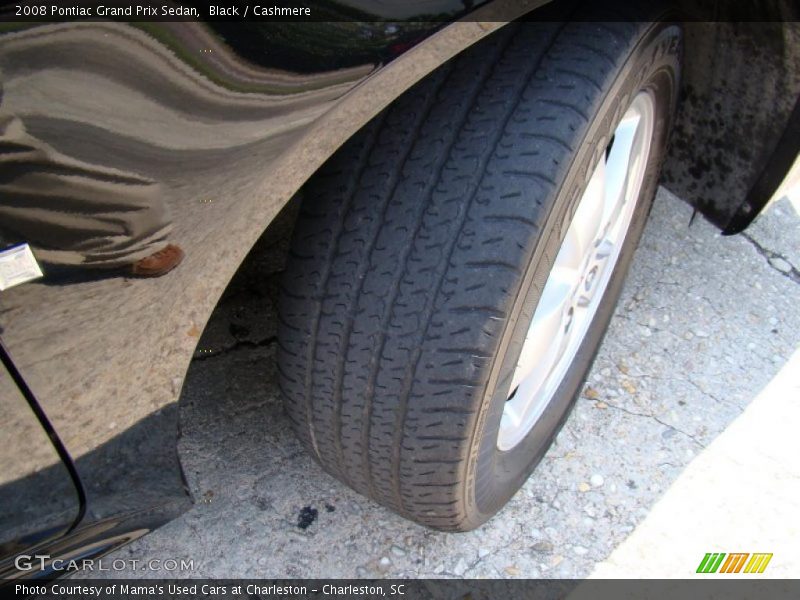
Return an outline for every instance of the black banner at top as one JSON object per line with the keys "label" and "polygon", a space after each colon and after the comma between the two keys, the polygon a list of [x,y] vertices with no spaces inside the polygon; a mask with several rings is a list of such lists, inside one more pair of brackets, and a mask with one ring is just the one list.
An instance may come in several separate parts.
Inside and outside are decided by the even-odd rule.
{"label": "black banner at top", "polygon": [[[584,5],[580,12],[582,20],[649,20],[655,15],[686,21],[758,21],[765,22],[800,21],[800,3],[793,0],[654,0],[587,2],[580,0],[275,0],[223,0],[202,3],[176,0],[20,0],[0,2],[0,23],[61,22],[89,20],[107,20],[144,22],[177,21],[322,22],[450,22],[458,20],[491,22],[516,20],[565,20],[575,13],[576,7]],[[594,5],[596,10],[584,10]]]}

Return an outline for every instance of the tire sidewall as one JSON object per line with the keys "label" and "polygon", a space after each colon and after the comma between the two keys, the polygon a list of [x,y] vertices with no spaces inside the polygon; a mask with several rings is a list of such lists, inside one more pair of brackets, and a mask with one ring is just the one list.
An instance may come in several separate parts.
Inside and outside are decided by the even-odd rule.
{"label": "tire sidewall", "polygon": [[[589,125],[564,182],[555,197],[517,294],[489,376],[470,450],[464,503],[469,520],[463,524],[465,530],[482,523],[501,508],[524,483],[545,453],[565,421],[581,389],[614,310],[627,271],[650,209],[655,192],[676,102],[681,53],[681,30],[677,24],[655,23],[644,28]],[[649,91],[655,102],[655,121],[650,153],[636,208],[619,257],[593,320],[566,375],[543,414],[523,441],[506,453],[497,449],[497,435],[513,372],[542,289],[588,181],[620,120],[635,96],[642,90]]]}

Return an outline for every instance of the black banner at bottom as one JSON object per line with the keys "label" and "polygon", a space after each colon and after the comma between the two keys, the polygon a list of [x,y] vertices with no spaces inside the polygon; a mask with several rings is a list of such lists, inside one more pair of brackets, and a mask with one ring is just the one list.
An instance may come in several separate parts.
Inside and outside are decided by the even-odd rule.
{"label": "black banner at bottom", "polygon": [[800,596],[800,580],[716,579],[680,580],[373,580],[166,580],[91,580],[67,579],[43,583],[12,581],[3,582],[4,597],[9,591],[18,598],[69,599],[199,599],[320,599],[354,600],[378,598],[450,600],[461,599],[478,600],[489,599],[516,600],[520,599],[553,600],[605,600],[681,598],[693,598],[734,600],[747,599],[794,600]]}

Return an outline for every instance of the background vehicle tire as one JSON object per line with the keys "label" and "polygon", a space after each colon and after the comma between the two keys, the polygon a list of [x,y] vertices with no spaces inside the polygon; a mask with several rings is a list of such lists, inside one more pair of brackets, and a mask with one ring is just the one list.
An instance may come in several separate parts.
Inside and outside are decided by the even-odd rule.
{"label": "background vehicle tire", "polygon": [[[453,531],[475,528],[497,512],[527,479],[561,427],[579,391],[606,328],[653,198],[676,99],[681,31],[669,23],[522,23],[506,27],[418,84],[337,153],[307,186],[286,270],[280,304],[279,368],[286,406],[300,438],[325,469],[360,492],[411,519],[437,529]],[[538,410],[515,435],[503,439],[499,432],[510,401],[517,397],[511,387],[536,310],[579,207],[593,206],[587,192],[602,164],[610,163],[623,135],[621,128],[638,101],[646,130],[630,144],[647,144],[625,176],[633,197],[619,211],[629,213],[611,263],[584,329]],[[586,271],[574,289],[589,289]]]}

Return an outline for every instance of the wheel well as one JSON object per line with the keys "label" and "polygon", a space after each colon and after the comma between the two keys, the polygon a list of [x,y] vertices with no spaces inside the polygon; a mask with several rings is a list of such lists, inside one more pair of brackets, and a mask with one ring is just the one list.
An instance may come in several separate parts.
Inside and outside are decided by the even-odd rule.
{"label": "wheel well", "polygon": [[663,170],[663,184],[688,202],[726,233],[736,233],[744,229],[770,199],[787,173],[800,148],[798,97],[800,93],[800,23],[775,22],[689,22],[684,24],[685,38],[683,78],[680,104],[673,129],[671,146]]}

